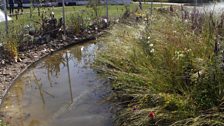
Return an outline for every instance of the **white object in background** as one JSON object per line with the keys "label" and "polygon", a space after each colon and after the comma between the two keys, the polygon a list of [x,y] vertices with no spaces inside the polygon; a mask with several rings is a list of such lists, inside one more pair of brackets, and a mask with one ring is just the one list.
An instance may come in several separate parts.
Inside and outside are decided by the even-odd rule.
{"label": "white object in background", "polygon": [[[4,12],[0,10],[0,22],[6,21],[5,20],[5,16]],[[12,20],[9,16],[8,19],[8,20]]]}

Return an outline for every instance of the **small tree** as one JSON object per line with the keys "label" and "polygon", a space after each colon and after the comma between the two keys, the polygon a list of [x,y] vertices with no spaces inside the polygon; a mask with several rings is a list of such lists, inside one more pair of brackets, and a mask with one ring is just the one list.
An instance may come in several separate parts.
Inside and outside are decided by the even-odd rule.
{"label": "small tree", "polygon": [[100,4],[100,0],[89,0],[88,6],[92,8],[94,12],[96,17],[98,17],[99,16],[98,11],[98,7]]}

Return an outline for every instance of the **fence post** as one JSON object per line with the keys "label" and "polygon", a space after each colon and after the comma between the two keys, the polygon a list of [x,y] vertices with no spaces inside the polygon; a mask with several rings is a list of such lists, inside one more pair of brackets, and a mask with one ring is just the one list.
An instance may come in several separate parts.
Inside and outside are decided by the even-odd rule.
{"label": "fence post", "polygon": [[8,33],[8,23],[7,10],[7,4],[6,0],[3,0],[4,9],[5,19],[5,31],[7,35]]}
{"label": "fence post", "polygon": [[38,4],[38,16],[40,16],[40,8]]}
{"label": "fence post", "polygon": [[151,0],[151,14],[152,16],[153,6],[153,0]]}
{"label": "fence post", "polygon": [[17,11],[15,12],[16,20],[18,20],[18,12]]}
{"label": "fence post", "polygon": [[143,9],[142,4],[142,0],[139,0],[139,7],[142,11]]}
{"label": "fence post", "polygon": [[30,20],[32,17],[32,8],[33,10],[32,6],[32,2],[33,4],[32,0],[30,2]]}
{"label": "fence post", "polygon": [[108,21],[108,15],[109,17],[108,10],[108,0],[106,0],[106,17]]}
{"label": "fence post", "polygon": [[63,5],[62,9],[63,21],[63,25],[64,34],[65,36],[66,32],[65,29],[66,31],[65,22],[65,11],[64,6],[65,8],[65,4],[64,0],[62,0],[62,7]]}

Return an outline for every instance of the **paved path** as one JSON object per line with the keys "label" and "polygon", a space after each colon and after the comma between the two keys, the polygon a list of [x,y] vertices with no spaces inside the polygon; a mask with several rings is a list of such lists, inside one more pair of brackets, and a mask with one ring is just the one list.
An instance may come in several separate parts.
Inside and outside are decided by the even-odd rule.
{"label": "paved path", "polygon": [[[153,4],[157,4],[168,5],[175,5],[180,6],[188,3],[175,3],[161,2],[152,2]],[[150,4],[152,3],[150,2],[141,2],[146,4]],[[140,2],[133,2],[134,4],[138,4]]]}

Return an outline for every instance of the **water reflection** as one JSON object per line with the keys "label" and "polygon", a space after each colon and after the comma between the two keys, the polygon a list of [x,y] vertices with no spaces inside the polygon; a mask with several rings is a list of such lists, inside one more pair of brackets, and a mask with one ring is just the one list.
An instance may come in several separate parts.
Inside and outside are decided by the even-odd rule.
{"label": "water reflection", "polygon": [[36,120],[32,120],[29,125],[30,126],[39,126],[40,125],[40,121]]}
{"label": "water reflection", "polygon": [[90,65],[94,60],[94,51],[98,49],[98,46],[93,44],[89,44],[85,45],[79,45],[68,50],[59,52],[45,59],[27,72],[17,81],[15,85],[10,91],[0,111],[4,114],[4,119],[10,123],[10,126],[72,126],[76,123],[76,126],[108,126],[112,125],[111,115],[109,111],[109,105],[105,103],[100,102],[107,93],[109,87],[104,79],[100,78],[90,66]]}
{"label": "water reflection", "polygon": [[63,56],[63,52],[61,52],[53,56],[51,56],[45,60],[44,61],[42,64],[41,68],[46,69],[48,73],[48,76],[52,76],[53,74],[58,77],[58,75],[60,72],[60,65],[64,65],[65,67],[65,62],[66,62]]}
{"label": "water reflection", "polygon": [[83,46],[79,46],[76,48],[74,48],[70,50],[70,54],[74,56],[72,57],[75,57],[76,58],[78,62],[80,62],[82,58],[82,52],[84,48]]}
{"label": "water reflection", "polygon": [[[59,52],[53,56],[48,57],[47,59],[43,61],[41,68],[46,69],[48,71],[49,75],[51,75],[55,74],[55,76],[58,76],[58,73],[60,73],[60,65],[66,66],[66,62],[70,61],[69,60],[73,60],[76,59],[76,60],[79,64],[82,59],[82,52],[84,49],[84,47],[82,46],[78,46],[74,48],[72,48],[69,50]],[[66,57],[67,55],[68,57]],[[68,60],[66,59],[68,58]]]}
{"label": "water reflection", "polygon": [[73,97],[72,90],[71,81],[70,72],[69,63],[69,59],[70,59],[68,55],[68,52],[66,52],[66,64],[68,75],[68,80],[69,84],[68,82],[69,86],[69,90],[71,98],[71,105],[73,102]]}

